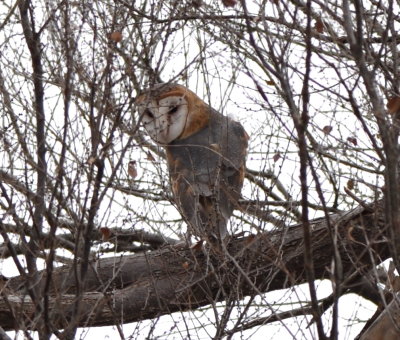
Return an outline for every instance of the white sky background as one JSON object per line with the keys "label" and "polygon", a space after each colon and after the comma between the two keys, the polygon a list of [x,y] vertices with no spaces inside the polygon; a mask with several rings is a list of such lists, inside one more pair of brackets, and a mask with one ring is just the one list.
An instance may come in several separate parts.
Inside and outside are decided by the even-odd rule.
{"label": "white sky background", "polygon": [[[183,83],[218,110],[239,120],[251,137],[247,166],[254,170],[273,171],[287,188],[295,201],[300,197],[297,148],[293,140],[288,140],[288,132],[293,129],[290,117],[281,110],[282,116],[274,116],[255,90],[253,81],[241,70],[242,64],[219,43],[214,41],[200,32],[188,27],[169,40],[172,52],[170,56],[162,55],[166,61],[161,75],[164,80],[172,79],[181,72],[183,67],[203,53],[204,61],[201,67],[189,67],[187,80],[178,77],[178,82]],[[346,107],[329,100],[329,94],[320,90],[322,86],[315,84],[316,90],[312,95],[311,117],[310,128],[322,147],[332,154],[340,155],[364,165],[373,161],[373,153],[369,151],[371,147],[361,128]],[[101,211],[107,212],[97,218],[100,225],[111,227],[119,226],[123,220],[160,232],[176,239],[183,230],[172,229],[165,226],[166,222],[172,224],[180,217],[177,211],[165,202],[146,201],[116,192],[110,191],[108,200],[104,200]],[[207,339],[214,334],[214,318],[212,310],[204,309],[196,312],[178,313],[162,317],[157,321],[152,338],[171,339]],[[279,340],[294,339],[313,339],[317,337],[314,326],[307,328],[307,318],[298,317],[239,333],[232,338],[273,339]],[[342,297],[339,309],[340,319],[340,339],[351,339],[360,332],[363,322],[376,311],[373,305],[353,295]],[[149,188],[154,188],[154,183],[162,183],[159,190],[168,190],[167,171],[163,159],[157,158],[156,165],[147,160],[141,145],[135,145],[129,150],[117,180],[127,181],[126,166],[129,160],[137,160],[140,180],[147,181]],[[248,316],[267,316],[271,305],[273,311],[293,308],[292,301],[306,302],[308,297],[308,285],[302,285],[294,290],[271,292],[256,300],[260,305],[254,306]],[[46,90],[47,101],[46,112],[53,116],[51,122],[54,136],[61,127],[57,112],[63,113],[61,95],[58,88],[49,86]],[[333,162],[329,164],[337,170],[337,178],[342,189],[348,180],[359,175],[368,183],[379,184],[377,177]],[[120,337],[113,326],[80,330],[79,338],[114,339]],[[150,320],[122,326],[126,338],[149,334],[154,322]],[[266,86],[264,76],[253,63],[252,70],[264,87],[273,107],[278,108],[284,106],[281,98],[276,95],[274,86]],[[322,83],[334,86],[338,81],[335,74],[324,73],[318,68],[311,76]],[[265,199],[265,194],[246,181],[242,196],[248,199]],[[121,131],[113,150],[117,161],[120,151],[127,142],[127,136]],[[139,215],[133,216],[135,209],[148,212],[148,218],[163,222],[145,226]],[[318,282],[318,292],[320,296],[327,296],[331,290],[330,281]],[[291,79],[293,89],[301,89],[302,83],[301,72],[294,70]],[[359,149],[355,154],[346,143],[347,138],[357,136]],[[9,260],[0,264],[2,274],[6,276],[13,274]],[[84,141],[76,147],[81,148],[82,162],[86,160],[89,146]],[[302,66],[303,52],[294,48],[291,55],[298,60],[298,67]],[[368,195],[372,191],[360,182],[357,188],[359,195]],[[86,125],[77,122],[76,135],[88,134]],[[248,217],[255,224],[269,230],[273,227],[254,218]],[[333,127],[332,134],[323,135],[322,128],[328,125]],[[0,23],[8,9],[0,4]],[[347,209],[346,203],[352,203],[350,198],[342,197],[341,205]],[[322,182],[323,188],[328,193],[332,191],[328,182]],[[20,44],[22,36],[16,35],[11,43]],[[161,53],[161,44],[155,51],[155,63]],[[276,163],[272,157],[278,152],[283,155]],[[221,7],[224,14],[235,13],[236,9],[228,10]],[[136,95],[123,92],[121,86],[119,96]],[[319,203],[316,196],[311,196],[311,203]],[[317,64],[322,62],[314,55],[312,60]],[[25,84],[21,84],[22,91],[30,91]],[[232,228],[236,227],[238,222],[232,218]],[[121,48],[130,42],[122,40]],[[330,310],[324,314],[329,321]],[[125,116],[126,122],[130,119],[128,111]],[[249,224],[241,227],[250,231]],[[84,45],[82,37],[82,52],[85,53]],[[316,212],[311,218],[321,215]],[[332,198],[327,193],[326,200]],[[274,10],[272,4],[269,10]]]}

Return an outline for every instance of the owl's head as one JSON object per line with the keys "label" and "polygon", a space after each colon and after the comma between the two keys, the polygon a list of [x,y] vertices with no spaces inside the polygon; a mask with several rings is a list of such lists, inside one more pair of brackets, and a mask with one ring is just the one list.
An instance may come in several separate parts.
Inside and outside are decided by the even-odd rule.
{"label": "owl's head", "polygon": [[188,89],[183,86],[173,83],[156,84],[156,85],[140,94],[136,100],[138,107],[138,111],[142,119],[143,125],[147,132],[153,140],[160,144],[168,144],[177,139],[183,139],[188,137],[205,127],[209,122],[210,109],[198,96]]}

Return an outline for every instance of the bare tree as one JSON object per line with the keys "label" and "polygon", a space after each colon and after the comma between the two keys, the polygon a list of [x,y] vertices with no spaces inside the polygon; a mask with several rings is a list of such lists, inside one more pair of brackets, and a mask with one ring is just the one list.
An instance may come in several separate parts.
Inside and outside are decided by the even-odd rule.
{"label": "bare tree", "polygon": [[[293,338],[339,339],[345,337],[340,302],[351,292],[376,305],[376,314],[370,313],[363,329],[355,314],[345,325],[358,329],[361,339],[376,339],[385,332],[398,338],[398,272],[400,268],[399,123],[400,107],[398,43],[399,4],[391,0],[384,2],[294,0],[130,1],[9,0],[0,6],[0,221],[2,268],[0,314],[1,338],[11,330],[22,332],[26,337],[73,339],[79,327],[115,325],[121,338],[144,337],[140,325],[127,335],[121,324],[154,320],[146,330],[148,338],[171,335],[182,338],[210,337],[220,339],[271,328],[275,322]],[[240,120],[251,137],[245,183],[239,208],[230,221],[231,241],[222,257],[207,251],[207,245],[195,239],[192,248],[183,243],[186,227],[176,208],[170,191],[164,152],[143,133],[134,100],[143,88],[164,81],[175,81],[189,87],[213,107]],[[322,298],[318,285],[322,282],[331,282]],[[163,315],[173,316],[160,327],[155,328]],[[383,266],[383,261],[391,259],[391,266]]]}

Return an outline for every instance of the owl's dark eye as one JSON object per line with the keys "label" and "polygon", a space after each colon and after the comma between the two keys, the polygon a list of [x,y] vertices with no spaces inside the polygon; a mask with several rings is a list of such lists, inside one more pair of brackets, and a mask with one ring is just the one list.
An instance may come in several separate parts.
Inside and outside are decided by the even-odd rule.
{"label": "owl's dark eye", "polygon": [[154,116],[152,112],[148,109],[147,108],[144,112],[144,116],[145,115],[151,118],[154,118]]}
{"label": "owl's dark eye", "polygon": [[177,112],[179,108],[179,106],[173,106],[173,107],[169,109],[168,114],[171,115]]}

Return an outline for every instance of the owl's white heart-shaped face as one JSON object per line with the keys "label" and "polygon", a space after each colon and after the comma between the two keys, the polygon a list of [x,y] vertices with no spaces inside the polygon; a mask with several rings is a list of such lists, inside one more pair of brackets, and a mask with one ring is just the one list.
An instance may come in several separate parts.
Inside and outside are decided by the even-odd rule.
{"label": "owl's white heart-shaped face", "polygon": [[144,127],[151,138],[160,144],[168,144],[175,140],[183,133],[188,117],[188,104],[184,96],[178,96],[170,95],[172,96],[165,97],[157,101],[155,100],[149,100],[142,103],[138,109],[139,113],[142,117],[142,120]]}

